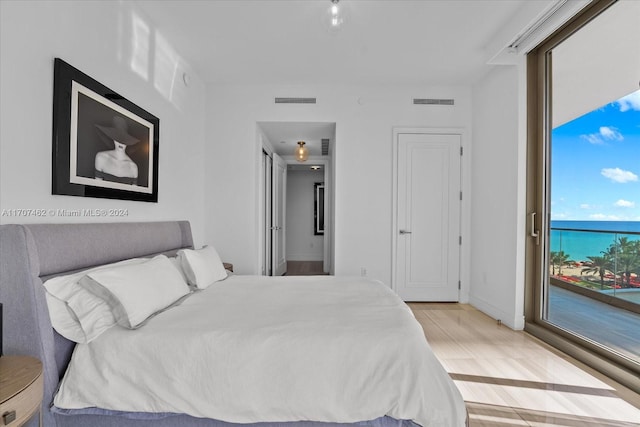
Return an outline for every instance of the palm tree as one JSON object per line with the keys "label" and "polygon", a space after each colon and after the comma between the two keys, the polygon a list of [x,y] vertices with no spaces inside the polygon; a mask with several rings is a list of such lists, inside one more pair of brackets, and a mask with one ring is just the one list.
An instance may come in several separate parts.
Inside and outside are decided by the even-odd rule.
{"label": "palm tree", "polygon": [[622,274],[622,286],[625,287],[625,280],[626,282],[626,287],[631,287],[630,283],[631,279],[631,274],[637,267],[640,262],[640,252],[638,249],[639,245],[637,241],[631,241],[626,237],[619,237],[618,241],[611,244],[607,251],[602,253],[606,256],[615,257],[616,274]]}
{"label": "palm tree", "polygon": [[[636,280],[640,275],[640,240],[635,240],[637,241],[632,242],[631,249],[634,255],[630,269],[630,273],[636,273]],[[630,274],[627,282],[630,284]]]}
{"label": "palm tree", "polygon": [[552,251],[550,254],[550,259],[552,266],[552,274],[555,275],[555,266],[558,265],[558,274],[561,275],[562,273],[562,266],[566,264],[569,260],[569,255],[562,251],[556,252]]}
{"label": "palm tree", "polygon": [[551,264],[552,268],[552,275],[555,275],[556,273],[556,261],[558,252],[552,251],[550,251],[549,256],[549,260]]}
{"label": "palm tree", "polygon": [[614,283],[613,288],[618,284],[618,276],[617,271],[618,273],[619,253],[618,254],[619,248],[616,242],[613,242],[606,251],[601,251],[604,257],[610,261],[610,269],[613,273],[614,279]]}
{"label": "palm tree", "polygon": [[581,274],[585,273],[589,273],[598,274],[600,278],[601,289],[604,289],[604,279],[606,272],[611,270],[612,264],[609,257],[601,256],[589,256],[587,257],[590,262],[590,266],[586,267],[581,270]]}

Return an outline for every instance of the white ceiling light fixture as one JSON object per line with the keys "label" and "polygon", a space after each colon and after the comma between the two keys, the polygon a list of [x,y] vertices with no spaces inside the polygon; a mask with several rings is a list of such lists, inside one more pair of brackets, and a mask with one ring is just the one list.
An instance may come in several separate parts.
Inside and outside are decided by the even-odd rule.
{"label": "white ceiling light fixture", "polygon": [[347,11],[342,3],[341,5],[339,0],[331,0],[331,6],[328,8],[323,17],[323,21],[326,28],[329,32],[336,32],[340,30],[344,25],[347,19]]}
{"label": "white ceiling light fixture", "polygon": [[303,141],[297,141],[298,147],[295,148],[295,149],[294,153],[295,157],[298,162],[305,162],[308,158],[308,150],[305,146],[305,142]]}

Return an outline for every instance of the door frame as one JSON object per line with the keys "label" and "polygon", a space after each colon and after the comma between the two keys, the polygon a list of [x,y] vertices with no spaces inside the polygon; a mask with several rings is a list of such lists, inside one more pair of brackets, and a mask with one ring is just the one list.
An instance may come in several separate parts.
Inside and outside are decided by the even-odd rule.
{"label": "door frame", "polygon": [[391,268],[391,288],[397,292],[397,285],[396,281],[397,271],[396,265],[397,259],[398,234],[396,232],[398,221],[398,150],[399,134],[459,135],[461,139],[461,145],[463,152],[461,159],[460,179],[462,195],[460,211],[460,231],[462,238],[462,243],[460,247],[460,278],[461,284],[459,294],[459,303],[469,303],[470,273],[470,207],[471,203],[470,176],[468,172],[470,168],[471,152],[467,129],[459,127],[393,127],[392,144],[392,207],[391,240],[392,245]]}
{"label": "door frame", "polygon": [[263,158],[261,174],[263,181],[262,190],[259,195],[260,200],[261,224],[260,228],[262,241],[262,264],[260,268],[260,274],[266,276],[272,276],[272,234],[270,225],[272,222],[272,197],[270,196],[272,192],[272,185],[273,163],[272,155],[263,149],[262,160]]}
{"label": "door frame", "polygon": [[[260,127],[260,122],[256,122],[255,147],[255,170],[259,172],[255,176],[255,183],[257,206],[255,219],[256,235],[255,265],[257,274],[263,275],[267,274],[269,268],[266,264],[266,244],[272,245],[265,237],[266,228],[265,217],[265,173],[263,159],[263,153],[272,158],[275,151],[271,143]],[[307,161],[324,165],[325,197],[325,222],[323,266],[323,270],[331,275],[335,275],[335,260],[334,256],[335,240],[334,222],[335,218],[335,170],[335,153],[328,156],[313,156]],[[293,156],[279,156],[288,164],[299,164]],[[333,137],[335,142],[335,133]]]}
{"label": "door frame", "polygon": [[259,172],[255,176],[255,185],[257,204],[255,220],[256,240],[256,249],[254,254],[255,258],[255,274],[262,275],[269,275],[270,269],[270,253],[271,241],[266,235],[267,231],[266,200],[266,189],[267,181],[265,175],[267,173],[271,174],[271,169],[267,172],[266,168],[266,164],[263,157],[265,155],[271,158],[274,151],[268,140],[264,135],[259,125],[256,123],[255,145],[256,149],[255,151],[256,155],[255,170]]}

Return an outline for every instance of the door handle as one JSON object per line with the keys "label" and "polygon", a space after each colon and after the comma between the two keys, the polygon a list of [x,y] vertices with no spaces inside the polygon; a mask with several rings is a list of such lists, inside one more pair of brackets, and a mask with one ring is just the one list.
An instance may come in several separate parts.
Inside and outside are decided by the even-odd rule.
{"label": "door handle", "polygon": [[403,230],[399,230],[399,234],[403,235],[406,234],[411,234],[411,231]]}
{"label": "door handle", "polygon": [[530,233],[529,231],[530,237],[536,238],[536,245],[539,245],[539,241],[540,241],[539,237],[539,232],[535,227],[535,222],[536,212],[532,212],[531,214],[530,212]]}

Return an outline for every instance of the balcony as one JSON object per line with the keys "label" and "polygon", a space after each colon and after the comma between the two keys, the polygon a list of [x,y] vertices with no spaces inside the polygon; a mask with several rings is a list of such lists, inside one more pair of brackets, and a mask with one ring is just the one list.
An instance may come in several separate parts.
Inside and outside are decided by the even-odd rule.
{"label": "balcony", "polygon": [[552,226],[550,235],[549,270],[549,294],[546,318],[549,322],[609,348],[622,355],[640,364],[640,232],[627,232],[558,228]]}

